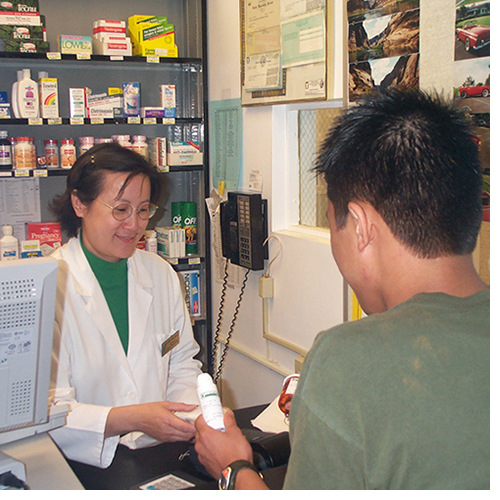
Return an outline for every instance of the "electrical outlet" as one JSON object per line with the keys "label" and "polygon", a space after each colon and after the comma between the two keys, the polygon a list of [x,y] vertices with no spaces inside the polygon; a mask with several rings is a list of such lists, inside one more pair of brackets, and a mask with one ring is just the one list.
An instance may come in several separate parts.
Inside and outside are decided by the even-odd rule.
{"label": "electrical outlet", "polygon": [[294,362],[295,372],[300,374],[304,360],[304,357],[302,356],[295,358]]}

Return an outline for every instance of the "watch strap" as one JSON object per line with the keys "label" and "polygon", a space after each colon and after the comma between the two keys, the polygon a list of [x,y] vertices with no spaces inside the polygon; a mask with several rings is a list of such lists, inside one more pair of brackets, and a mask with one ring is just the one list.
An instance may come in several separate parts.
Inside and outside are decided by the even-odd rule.
{"label": "watch strap", "polygon": [[223,470],[219,479],[219,489],[224,490],[234,490],[236,478],[239,471],[246,468],[250,469],[257,473],[262,479],[262,475],[256,468],[252,463],[246,460],[238,460],[233,462]]}

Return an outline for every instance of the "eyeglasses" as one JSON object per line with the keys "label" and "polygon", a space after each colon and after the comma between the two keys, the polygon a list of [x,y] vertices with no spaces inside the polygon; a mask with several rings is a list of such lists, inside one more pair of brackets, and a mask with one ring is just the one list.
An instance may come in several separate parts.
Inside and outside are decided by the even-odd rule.
{"label": "eyeglasses", "polygon": [[127,219],[131,216],[134,211],[136,212],[138,217],[142,220],[148,220],[154,216],[158,208],[157,206],[151,203],[145,203],[139,206],[137,209],[133,207],[128,203],[123,202],[116,205],[112,206],[106,203],[101,200],[97,199],[100,203],[112,210],[112,214],[114,218],[118,221],[123,221]]}

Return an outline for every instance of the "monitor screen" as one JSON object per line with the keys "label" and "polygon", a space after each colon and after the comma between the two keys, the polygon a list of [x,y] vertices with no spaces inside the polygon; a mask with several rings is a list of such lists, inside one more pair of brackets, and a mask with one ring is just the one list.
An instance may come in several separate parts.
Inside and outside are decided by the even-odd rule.
{"label": "monitor screen", "polygon": [[[49,257],[7,261],[0,261],[0,444],[37,432],[37,427],[48,422],[48,403],[57,280],[57,261]],[[19,429],[26,429],[26,432],[19,433]]]}

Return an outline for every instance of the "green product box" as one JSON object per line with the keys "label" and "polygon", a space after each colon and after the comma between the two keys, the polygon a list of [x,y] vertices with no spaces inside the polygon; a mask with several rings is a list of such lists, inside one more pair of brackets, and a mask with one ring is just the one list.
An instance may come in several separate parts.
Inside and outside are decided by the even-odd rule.
{"label": "green product box", "polygon": [[48,41],[38,40],[0,40],[0,51],[10,52],[29,53],[45,53],[50,52],[50,45]]}
{"label": "green product box", "polygon": [[39,0],[11,0],[9,1],[4,1],[0,2],[0,11],[25,12],[30,12],[39,13]]}
{"label": "green product box", "polygon": [[43,40],[43,26],[36,26],[4,25],[0,25],[0,39],[5,40]]}

